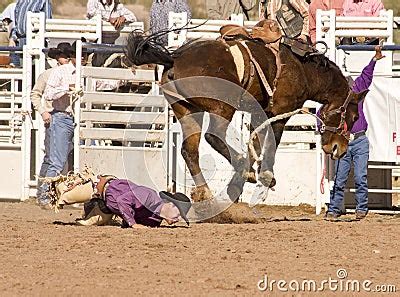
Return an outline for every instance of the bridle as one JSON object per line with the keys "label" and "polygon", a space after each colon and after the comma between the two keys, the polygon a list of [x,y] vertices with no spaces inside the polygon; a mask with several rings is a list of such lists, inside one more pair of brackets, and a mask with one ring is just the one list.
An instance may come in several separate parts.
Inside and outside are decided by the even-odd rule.
{"label": "bridle", "polygon": [[[351,88],[350,88],[345,101],[340,107],[330,111],[326,113],[322,112],[321,113],[322,125],[320,129],[321,134],[327,131],[340,135],[344,137],[349,141],[350,139],[349,133],[346,121],[345,121],[348,104],[350,103],[352,91]],[[336,127],[330,126],[326,126],[324,122],[327,117],[336,114],[340,114],[340,121],[338,126]]]}

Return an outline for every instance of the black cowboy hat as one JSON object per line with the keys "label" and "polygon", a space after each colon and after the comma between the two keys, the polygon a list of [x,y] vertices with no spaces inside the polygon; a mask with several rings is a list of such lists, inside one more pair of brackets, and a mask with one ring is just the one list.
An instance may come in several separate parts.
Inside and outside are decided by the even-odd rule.
{"label": "black cowboy hat", "polygon": [[189,225],[189,221],[187,217],[187,214],[192,205],[190,200],[185,194],[181,193],[177,193],[173,194],[165,191],[162,191],[158,193],[162,199],[173,203],[178,209],[182,218],[184,219],[187,224],[188,225]]}
{"label": "black cowboy hat", "polygon": [[[71,48],[72,48],[72,53],[75,54],[76,54],[76,43],[78,42],[74,41]],[[83,47],[82,48],[82,54],[88,54],[88,52],[87,48]],[[87,38],[81,37],[81,41],[83,42],[87,42],[86,39]]]}
{"label": "black cowboy hat", "polygon": [[70,43],[66,42],[62,42],[58,44],[56,48],[50,48],[48,54],[49,57],[55,59],[60,56],[63,56],[69,59],[72,53],[72,49]]}

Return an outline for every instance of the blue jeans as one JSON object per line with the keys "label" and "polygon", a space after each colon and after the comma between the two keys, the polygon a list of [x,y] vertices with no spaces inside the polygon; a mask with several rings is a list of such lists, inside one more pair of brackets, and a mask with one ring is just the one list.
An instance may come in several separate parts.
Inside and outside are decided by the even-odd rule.
{"label": "blue jeans", "polygon": [[[10,55],[10,62],[14,64],[16,67],[20,67],[21,65],[21,61],[23,57],[23,54],[21,53],[11,52]],[[22,48],[25,44],[26,46],[26,38],[19,38],[17,42],[17,46],[21,46]]]}
{"label": "blue jeans", "polygon": [[[73,116],[60,112],[51,112],[52,116],[49,128],[46,129],[48,142],[48,148],[47,159],[45,155],[44,163],[41,168],[41,175],[43,168],[43,173],[47,177],[55,177],[61,173],[68,159],[68,156],[73,147],[72,139],[73,140],[74,125]],[[45,182],[37,189],[40,196],[48,190],[48,186]]]}
{"label": "blue jeans", "polygon": [[328,212],[336,213],[339,214],[344,200],[344,191],[346,183],[347,182],[352,162],[354,163],[354,178],[356,193],[355,191],[356,205],[356,211],[364,212],[368,212],[368,196],[367,173],[369,154],[369,142],[367,136],[362,136],[350,142],[346,153],[344,157],[336,161],[336,173],[333,190],[330,193],[330,202]]}

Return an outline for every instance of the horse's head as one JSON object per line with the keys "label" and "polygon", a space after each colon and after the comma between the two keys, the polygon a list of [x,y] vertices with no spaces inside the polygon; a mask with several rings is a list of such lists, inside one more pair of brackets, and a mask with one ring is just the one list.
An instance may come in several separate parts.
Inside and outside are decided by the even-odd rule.
{"label": "horse's head", "polygon": [[342,100],[336,100],[323,106],[320,111],[320,117],[323,122],[321,129],[322,138],[321,139],[323,149],[325,153],[330,154],[333,159],[341,158],[346,152],[348,145],[351,128],[352,129],[353,125],[358,118],[358,104],[365,96],[368,90],[360,93],[353,92],[349,86],[346,92],[342,94]]}

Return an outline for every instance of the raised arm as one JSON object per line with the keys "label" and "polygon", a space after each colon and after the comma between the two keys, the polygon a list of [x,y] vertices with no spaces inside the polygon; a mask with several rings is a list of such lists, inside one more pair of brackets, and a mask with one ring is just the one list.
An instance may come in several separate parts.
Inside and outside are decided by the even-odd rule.
{"label": "raised arm", "polygon": [[373,58],[369,63],[368,65],[364,67],[360,76],[355,79],[354,83],[352,88],[354,92],[359,93],[369,88],[372,82],[373,78],[374,69],[377,61],[385,57],[382,53],[382,47],[380,46],[376,46],[375,49],[375,54]]}

